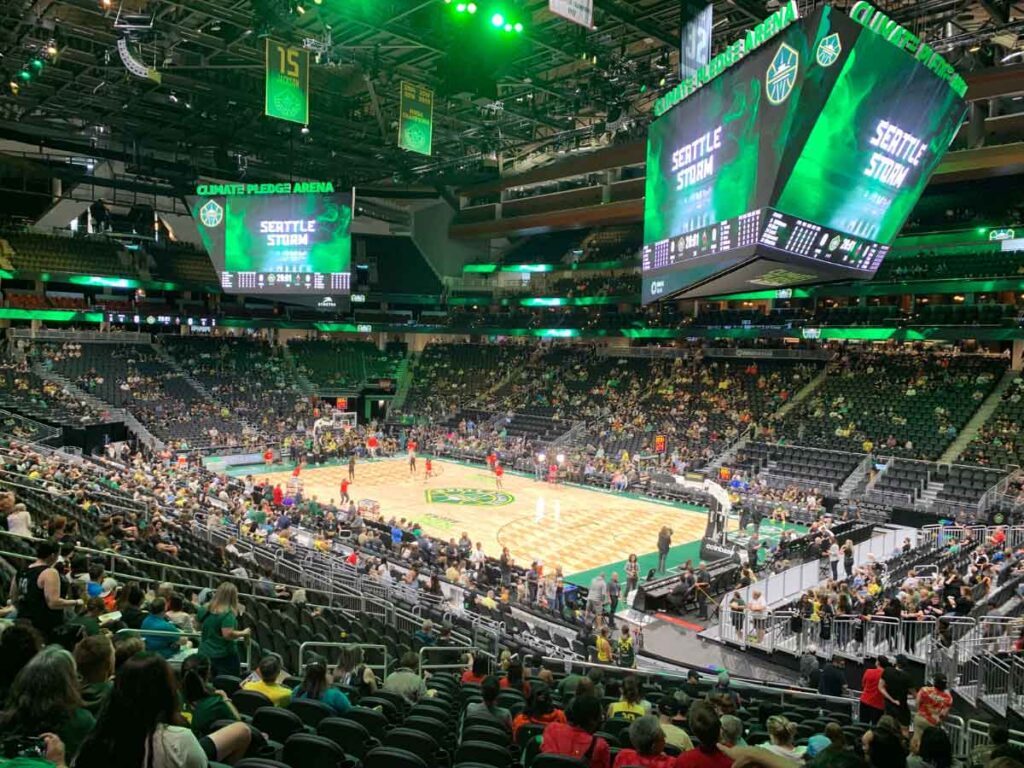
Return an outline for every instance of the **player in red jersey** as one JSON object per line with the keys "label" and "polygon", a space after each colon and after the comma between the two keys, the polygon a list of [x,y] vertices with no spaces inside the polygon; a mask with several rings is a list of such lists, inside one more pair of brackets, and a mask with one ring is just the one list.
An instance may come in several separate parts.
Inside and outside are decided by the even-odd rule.
{"label": "player in red jersey", "polygon": [[558,468],[557,463],[552,463],[548,469],[548,483],[557,483]]}
{"label": "player in red jersey", "polygon": [[350,499],[348,491],[350,486],[350,482],[347,478],[343,478],[340,485],[340,499],[341,503],[346,503],[350,501]]}
{"label": "player in red jersey", "polygon": [[500,490],[503,488],[503,481],[504,469],[500,464],[496,464],[494,468],[494,472],[496,484],[496,488]]}
{"label": "player in red jersey", "polygon": [[433,475],[433,471],[432,460],[428,456],[425,460],[425,481],[430,479]]}

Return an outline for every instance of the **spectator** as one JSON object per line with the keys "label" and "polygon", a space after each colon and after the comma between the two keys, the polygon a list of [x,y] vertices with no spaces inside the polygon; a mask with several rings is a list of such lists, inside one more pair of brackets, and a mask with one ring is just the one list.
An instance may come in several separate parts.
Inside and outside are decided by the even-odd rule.
{"label": "spectator", "polygon": [[7,702],[8,693],[18,673],[44,646],[44,638],[33,626],[23,621],[18,621],[0,632],[0,702]]}
{"label": "spectator", "polygon": [[503,689],[508,689],[517,691],[523,694],[524,698],[529,698],[531,690],[531,686],[524,678],[524,668],[520,662],[512,662],[508,667],[506,677],[500,678],[500,687]]}
{"label": "spectator", "polygon": [[435,645],[438,638],[435,632],[433,623],[429,618],[423,621],[421,628],[414,633],[412,638],[413,642],[413,649],[417,651],[423,647],[431,647]]}
{"label": "spectator", "polygon": [[650,704],[643,699],[638,679],[635,675],[629,675],[623,680],[622,689],[622,695],[620,700],[609,705],[607,714],[608,718],[620,717],[631,721],[649,714]]}
{"label": "spectator", "polygon": [[377,681],[372,669],[364,664],[363,649],[356,645],[344,645],[339,650],[339,661],[334,673],[334,679],[337,684],[356,688],[361,696],[370,695],[377,691]]}
{"label": "spectator", "polygon": [[499,679],[495,676],[487,676],[481,686],[481,694],[484,701],[471,703],[466,708],[465,716],[492,721],[508,731],[512,731],[512,719],[510,711],[505,708],[497,706],[496,702],[500,689]]}
{"label": "spectator", "polygon": [[659,718],[667,744],[677,748],[682,752],[694,748],[689,735],[681,726],[683,720],[678,720],[680,713],[680,705],[675,696],[670,694],[662,697],[658,705]]}
{"label": "spectator", "polygon": [[866,669],[862,676],[860,702],[860,719],[862,723],[875,724],[884,712],[886,701],[879,689],[879,684],[885,669],[889,666],[888,661],[884,656],[878,656],[874,666]]}
{"label": "spectator", "polygon": [[115,635],[113,642],[115,653],[115,675],[127,660],[144,651],[144,643],[142,639],[135,635]]}
{"label": "spectator", "polygon": [[767,730],[769,737],[769,742],[764,748],[781,756],[792,760],[795,766],[803,763],[802,751],[794,747],[797,730],[797,725],[781,715],[773,715],[767,719]]}
{"label": "spectator", "polygon": [[416,670],[419,664],[419,659],[417,654],[413,652],[407,652],[399,659],[399,668],[386,677],[382,687],[383,691],[397,694],[402,696],[411,703],[415,703],[428,695],[425,682],[421,676]]}
{"label": "spectator", "polygon": [[346,694],[332,686],[332,678],[325,662],[318,659],[306,665],[303,681],[292,690],[292,700],[307,699],[323,702],[336,714],[341,715],[348,711],[352,706]]}
{"label": "spectator", "polygon": [[846,687],[845,672],[845,663],[842,658],[834,655],[821,671],[819,686],[819,691],[822,695],[838,697],[842,697]]}
{"label": "spectator", "polygon": [[251,629],[237,630],[240,609],[237,588],[233,583],[225,582],[220,584],[208,606],[201,607],[197,613],[197,620],[200,628],[201,636],[198,652],[210,658],[214,676],[222,674],[240,676],[240,660],[237,641],[251,636]]}
{"label": "spectator", "polygon": [[165,617],[166,603],[164,598],[158,597],[151,601],[148,615],[142,620],[141,631],[155,631],[163,633],[174,633],[175,637],[167,635],[144,635],[146,650],[156,653],[167,659],[171,658],[177,652],[182,641],[179,628]]}
{"label": "spectator", "polygon": [[57,646],[50,646],[41,651],[27,663],[15,679],[7,699],[7,708],[0,713],[0,732],[7,736],[39,736],[44,733],[55,733],[64,744],[68,763],[72,762],[83,742],[95,725],[95,718],[83,707],[75,663],[71,653]]}
{"label": "spectator", "polygon": [[591,768],[610,768],[610,749],[607,742],[602,738],[594,735],[601,725],[602,719],[602,709],[600,699],[591,694],[579,694],[572,699],[567,712],[567,723],[553,722],[545,728],[540,749],[542,753],[567,755],[583,760]]}
{"label": "spectator", "polygon": [[739,718],[734,715],[724,715],[720,717],[721,727],[721,742],[727,746],[732,747],[740,747],[747,746],[744,737],[744,724]]}
{"label": "spectator", "polygon": [[83,705],[94,717],[98,716],[113,687],[112,679],[114,674],[115,660],[114,645],[105,633],[84,638],[75,646],[74,658],[81,683],[80,692]]}
{"label": "spectator", "polygon": [[241,684],[241,689],[255,691],[264,695],[276,706],[281,707],[287,706],[291,699],[291,690],[279,682],[282,672],[281,660],[276,656],[268,655],[261,659],[255,672]]}
{"label": "spectator", "polygon": [[19,503],[15,504],[11,513],[7,515],[7,528],[10,533],[14,535],[29,538],[32,536],[32,520],[25,504]]}
{"label": "spectator", "polygon": [[897,656],[894,665],[884,670],[879,683],[879,691],[885,699],[885,713],[893,717],[899,724],[905,734],[910,726],[910,712],[907,698],[910,691],[911,683],[909,676],[903,669],[905,659],[901,656]]}
{"label": "spectator", "polygon": [[697,739],[700,746],[682,753],[677,759],[675,768],[732,768],[733,760],[719,749],[721,726],[718,714],[708,702],[698,701],[691,706],[688,715],[688,723],[693,734]]}
{"label": "spectator", "polygon": [[817,647],[813,644],[808,644],[800,658],[800,671],[801,683],[806,687],[817,690],[819,686],[820,674],[819,662],[817,656]]}
{"label": "spectator", "polygon": [[72,618],[68,620],[67,624],[74,626],[81,626],[87,636],[93,636],[99,634],[101,630],[100,625],[99,618],[106,613],[106,607],[102,599],[98,597],[91,597],[86,600],[85,612],[77,614]]}
{"label": "spectator", "polygon": [[554,706],[550,690],[543,688],[536,688],[531,694],[524,710],[513,719],[512,726],[513,742],[517,739],[519,729],[525,725],[546,725],[553,722],[566,723],[566,717],[564,712]]}
{"label": "spectator", "polygon": [[75,768],[205,768],[210,760],[231,764],[241,758],[248,748],[251,737],[249,728],[243,723],[234,723],[199,739],[184,723],[178,710],[178,698],[171,669],[163,658],[154,654],[142,654],[129,659],[116,676],[113,690],[93,733],[84,746]]}
{"label": "spectator", "polygon": [[176,593],[172,593],[166,597],[167,603],[166,618],[183,632],[193,632],[196,630],[195,615],[185,610],[185,601],[181,594]]}
{"label": "spectator", "polygon": [[882,727],[883,716],[879,721],[879,725],[872,729],[865,732],[862,738],[862,744],[865,756],[870,768],[906,768],[906,751],[899,733],[899,723],[895,723],[894,728]]}
{"label": "spectator", "polygon": [[919,689],[916,696],[917,712],[914,718],[914,730],[923,732],[927,727],[940,727],[951,709],[953,701],[952,696],[947,689],[947,680],[945,674],[939,673],[934,677],[932,686],[926,686]]}
{"label": "spectator", "polygon": [[214,690],[210,682],[211,670],[211,662],[209,658],[194,653],[181,664],[181,690],[187,713],[191,716],[191,730],[200,735],[207,735],[213,728],[213,724],[219,720],[241,720],[239,713],[223,692]]}
{"label": "spectator", "polygon": [[461,678],[461,684],[472,683],[481,684],[488,672],[488,661],[484,656],[478,655],[472,659],[471,669],[465,671]]}
{"label": "spectator", "polygon": [[47,539],[36,543],[36,559],[20,572],[11,587],[11,601],[17,608],[17,616],[33,625],[47,641],[55,639],[57,628],[64,622],[64,608],[82,606],[84,601],[64,599],[60,595],[60,575],[55,567],[60,553],[60,546],[56,541]]}
{"label": "spectator", "polygon": [[710,691],[709,696],[727,697],[737,709],[743,704],[740,695],[731,685],[731,680],[728,672],[723,670],[718,673],[716,684]]}
{"label": "spectator", "polygon": [[927,726],[920,731],[915,730],[911,745],[911,754],[907,761],[907,768],[951,768],[953,757],[952,745],[946,733],[939,727]]}
{"label": "spectator", "polygon": [[131,583],[125,589],[125,599],[124,604],[121,609],[121,620],[126,627],[137,630],[141,628],[143,622],[149,614],[141,608],[145,598],[145,594],[137,583]]}
{"label": "spectator", "polygon": [[629,726],[629,738],[632,748],[624,748],[617,754],[613,768],[622,768],[626,766],[635,766],[639,768],[673,768],[676,759],[664,753],[666,739],[659,721],[657,717],[648,715],[637,718]]}

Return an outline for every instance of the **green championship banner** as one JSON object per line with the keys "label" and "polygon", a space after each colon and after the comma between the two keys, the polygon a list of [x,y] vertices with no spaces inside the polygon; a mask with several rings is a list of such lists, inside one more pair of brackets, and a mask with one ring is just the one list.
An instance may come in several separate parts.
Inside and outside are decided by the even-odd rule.
{"label": "green championship banner", "polygon": [[429,156],[432,154],[432,127],[434,94],[430,89],[413,83],[402,81],[401,87],[399,131],[399,148]]}
{"label": "green championship banner", "polygon": [[309,121],[309,73],[310,69],[309,52],[305,50],[291,47],[268,38],[266,42],[265,77],[265,114],[270,117],[306,125]]}

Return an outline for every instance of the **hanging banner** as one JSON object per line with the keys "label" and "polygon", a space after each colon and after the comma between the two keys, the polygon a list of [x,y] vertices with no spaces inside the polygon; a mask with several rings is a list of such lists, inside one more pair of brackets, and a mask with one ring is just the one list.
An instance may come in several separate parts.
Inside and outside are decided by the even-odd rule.
{"label": "hanging banner", "polygon": [[266,42],[265,55],[265,115],[278,119],[308,125],[309,119],[309,75],[310,67],[309,52],[303,49],[295,48],[268,38]]}
{"label": "hanging banner", "polygon": [[680,73],[682,81],[692,77],[698,70],[709,62],[711,49],[713,20],[713,4],[709,3],[693,15],[693,9],[684,4],[680,57]]}
{"label": "hanging banner", "polygon": [[432,154],[432,128],[434,93],[430,89],[415,83],[401,81],[400,88],[399,148],[429,156]]}
{"label": "hanging banner", "polygon": [[549,11],[568,20],[588,28],[593,28],[593,0],[549,0]]}
{"label": "hanging banner", "polygon": [[659,454],[663,454],[666,452],[667,444],[667,440],[665,435],[656,435],[654,442],[654,448],[655,452]]}

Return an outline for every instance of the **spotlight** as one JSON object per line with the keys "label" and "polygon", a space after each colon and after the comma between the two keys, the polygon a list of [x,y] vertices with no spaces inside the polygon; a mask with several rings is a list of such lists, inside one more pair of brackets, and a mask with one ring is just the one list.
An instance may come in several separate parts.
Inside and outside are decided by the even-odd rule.
{"label": "spotlight", "polygon": [[176,94],[172,91],[169,95],[168,97],[171,102],[176,104],[180,101]]}
{"label": "spotlight", "polygon": [[52,39],[48,44],[46,49],[46,53],[50,56],[56,56],[58,52],[58,49],[55,42]]}
{"label": "spotlight", "polygon": [[303,135],[306,135],[310,133],[310,129],[309,129],[308,125],[303,125],[300,131]]}
{"label": "spotlight", "polygon": [[522,23],[521,22],[517,22],[514,26],[514,30],[518,33],[524,32],[523,31],[524,27]]}
{"label": "spotlight", "polygon": [[546,460],[546,456],[544,453],[540,453],[536,456],[539,462],[543,462]]}
{"label": "spotlight", "polygon": [[460,2],[456,6],[456,11],[460,13],[461,13],[465,12],[467,7],[465,3]]}
{"label": "spotlight", "polygon": [[508,32],[512,31],[513,27],[511,23],[505,23],[504,28],[505,31]]}
{"label": "spotlight", "polygon": [[467,11],[471,14],[475,14],[477,11],[477,6],[475,3],[471,2],[467,4]]}
{"label": "spotlight", "polygon": [[323,1],[324,0],[313,0],[315,5],[321,5]]}
{"label": "spotlight", "polygon": [[565,460],[565,455],[562,453],[560,453],[556,455],[556,460],[559,465],[563,464]]}
{"label": "spotlight", "polygon": [[496,13],[491,17],[491,22],[494,27],[499,27],[503,26],[505,21],[503,15],[500,13]]}
{"label": "spotlight", "polygon": [[304,6],[300,4],[299,4],[295,6],[295,11],[300,15],[304,15],[306,11],[305,10]]}
{"label": "spotlight", "polygon": [[40,58],[36,57],[29,62],[31,67],[38,71],[42,69],[44,65],[44,61]]}
{"label": "spotlight", "polygon": [[665,76],[662,76],[659,81],[659,87],[663,87],[666,85],[667,79]]}

